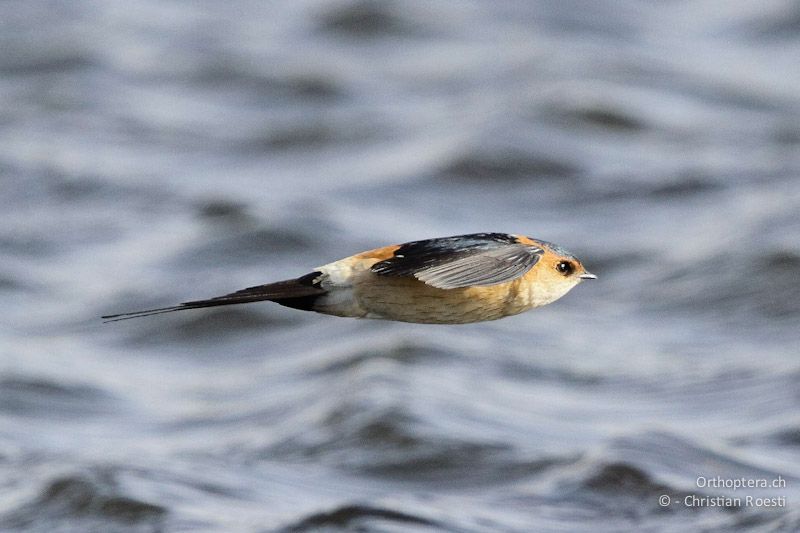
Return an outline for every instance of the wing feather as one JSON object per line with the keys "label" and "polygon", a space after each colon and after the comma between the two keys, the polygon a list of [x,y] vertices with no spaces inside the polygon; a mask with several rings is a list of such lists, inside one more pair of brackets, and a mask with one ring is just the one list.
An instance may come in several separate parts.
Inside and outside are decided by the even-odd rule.
{"label": "wing feather", "polygon": [[393,276],[412,276],[431,286],[442,289],[450,289],[474,286],[487,286],[507,282],[522,276],[534,266],[544,251],[537,246],[517,242],[514,236],[503,234],[474,234],[423,241],[418,241],[400,246],[393,257],[373,265],[372,271],[378,275]]}

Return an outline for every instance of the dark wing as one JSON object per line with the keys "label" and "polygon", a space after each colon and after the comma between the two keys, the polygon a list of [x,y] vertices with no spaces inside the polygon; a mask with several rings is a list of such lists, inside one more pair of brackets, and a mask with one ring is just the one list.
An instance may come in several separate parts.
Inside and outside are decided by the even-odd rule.
{"label": "dark wing", "polygon": [[183,310],[247,303],[267,300],[274,301],[291,306],[292,301],[300,302],[300,300],[317,297],[327,292],[317,284],[321,272],[314,272],[299,278],[251,287],[225,295],[208,299],[189,301],[174,306],[103,316],[104,321],[110,322]]}
{"label": "dark wing", "polygon": [[412,242],[402,245],[395,251],[393,257],[379,262],[372,266],[371,271],[379,275],[405,277],[412,276],[431,286],[442,289],[450,289],[474,286],[494,285],[510,281],[523,275],[535,265],[543,253],[542,249],[534,245],[520,243],[514,235],[494,233],[482,233]]}

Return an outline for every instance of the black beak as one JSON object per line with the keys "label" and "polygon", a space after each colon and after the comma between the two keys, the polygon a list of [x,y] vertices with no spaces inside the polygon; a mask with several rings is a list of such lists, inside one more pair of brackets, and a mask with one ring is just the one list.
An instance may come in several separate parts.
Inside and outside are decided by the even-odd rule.
{"label": "black beak", "polygon": [[578,277],[581,279],[584,280],[592,280],[597,279],[597,276],[587,271],[586,271]]}

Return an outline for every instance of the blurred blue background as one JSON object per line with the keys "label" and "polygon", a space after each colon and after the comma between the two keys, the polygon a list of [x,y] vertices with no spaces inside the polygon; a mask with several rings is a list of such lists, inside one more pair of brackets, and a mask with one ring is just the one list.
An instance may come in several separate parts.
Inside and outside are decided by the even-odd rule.
{"label": "blurred blue background", "polygon": [[[0,2],[0,529],[35,531],[460,531],[800,531],[800,179],[800,6],[797,2],[585,0],[502,1],[227,1]],[[365,249],[404,241],[478,231],[516,232],[561,244],[599,276],[551,306],[497,322],[454,327],[336,319],[265,304],[182,313],[103,325],[98,316],[205,297],[307,273],[311,268]],[[687,507],[680,502],[689,495],[785,497],[786,507]],[[786,479],[780,490],[697,488],[697,476]],[[671,495],[673,505],[660,507],[660,494]]]}

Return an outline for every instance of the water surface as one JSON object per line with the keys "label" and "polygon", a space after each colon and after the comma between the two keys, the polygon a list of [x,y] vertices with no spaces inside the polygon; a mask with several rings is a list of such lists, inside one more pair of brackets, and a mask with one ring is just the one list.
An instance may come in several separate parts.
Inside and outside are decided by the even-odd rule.
{"label": "water surface", "polygon": [[[594,1],[442,2],[4,2],[0,11],[0,298],[0,529],[34,531],[675,531],[795,531],[800,529],[800,361],[800,69],[800,11],[795,3]],[[102,326],[100,315],[200,298],[303,274],[314,267],[362,250],[391,243],[478,231],[516,232],[559,243],[581,258],[599,280],[582,285],[552,306],[497,322],[454,327],[336,319],[264,304],[186,312]],[[685,506],[691,496],[785,497],[785,507]],[[698,478],[785,479],[786,487],[765,490],[696,487]]]}

